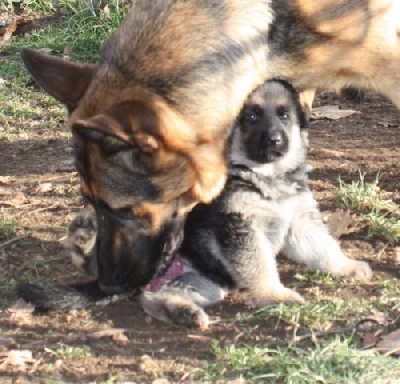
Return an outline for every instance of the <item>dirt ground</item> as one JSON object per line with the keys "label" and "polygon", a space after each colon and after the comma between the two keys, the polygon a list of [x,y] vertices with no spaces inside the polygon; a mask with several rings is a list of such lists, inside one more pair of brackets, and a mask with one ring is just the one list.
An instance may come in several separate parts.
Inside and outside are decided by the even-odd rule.
{"label": "dirt ground", "polygon": [[[0,140],[0,204],[18,224],[16,236],[10,243],[0,247],[0,358],[10,350],[32,350],[32,358],[23,365],[0,364],[0,382],[7,383],[47,382],[43,378],[79,383],[102,382],[114,376],[115,381],[148,382],[161,377],[183,382],[205,361],[214,361],[210,345],[212,338],[227,344],[242,340],[255,343],[262,338],[275,336],[284,341],[287,330],[284,326],[274,327],[270,320],[239,324],[232,321],[239,314],[251,311],[238,296],[207,310],[217,322],[204,332],[176,328],[147,319],[136,302],[128,300],[105,307],[66,313],[54,311],[49,313],[32,315],[30,308],[14,309],[15,297],[10,287],[17,281],[31,281],[42,284],[69,283],[78,281],[81,277],[70,265],[69,256],[60,242],[65,233],[66,225],[83,206],[79,193],[79,182],[73,166],[70,136],[62,120],[55,131],[45,130],[39,117],[32,116],[31,120],[19,122],[21,134],[17,140]],[[309,159],[314,168],[310,176],[311,187],[323,210],[335,210],[337,205],[332,199],[334,189],[338,187],[338,176],[346,181],[359,180],[359,171],[365,172],[367,181],[373,180],[377,172],[381,173],[380,188],[396,203],[400,204],[400,112],[381,96],[367,93],[362,104],[355,104],[331,93],[320,93],[316,106],[340,104],[341,108],[355,109],[361,113],[336,121],[319,120],[311,122]],[[395,248],[378,239],[367,241],[364,232],[352,229],[340,238],[343,249],[352,257],[368,260],[377,276],[400,277],[399,265]],[[281,267],[286,285],[291,286],[294,274],[301,268],[283,261]],[[366,292],[374,286],[360,286]]]}

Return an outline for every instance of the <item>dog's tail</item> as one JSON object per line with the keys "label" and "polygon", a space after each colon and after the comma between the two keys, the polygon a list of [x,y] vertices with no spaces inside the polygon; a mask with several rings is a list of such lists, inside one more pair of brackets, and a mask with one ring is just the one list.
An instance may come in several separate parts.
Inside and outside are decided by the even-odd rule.
{"label": "dog's tail", "polygon": [[103,306],[113,302],[128,298],[134,293],[132,292],[126,292],[110,296],[101,291],[96,281],[94,282],[79,284],[68,286],[57,286],[45,288],[37,285],[24,283],[18,284],[16,288],[17,295],[25,301],[31,303],[37,310],[45,310],[58,309],[62,310],[81,309],[93,306]]}

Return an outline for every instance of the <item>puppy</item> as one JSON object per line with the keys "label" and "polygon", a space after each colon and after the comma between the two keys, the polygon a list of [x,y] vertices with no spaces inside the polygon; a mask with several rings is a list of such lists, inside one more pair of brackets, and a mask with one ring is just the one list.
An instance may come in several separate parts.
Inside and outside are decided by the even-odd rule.
{"label": "puppy", "polygon": [[186,220],[184,240],[179,255],[186,263],[186,271],[174,280],[166,284],[158,292],[144,292],[141,300],[144,310],[156,318],[174,324],[204,328],[208,327],[208,318],[202,308],[220,300],[232,289],[244,289],[249,292],[256,306],[262,307],[273,302],[304,303],[304,298],[300,294],[282,284],[277,270],[276,257],[280,252],[290,259],[314,269],[360,280],[370,278],[372,274],[367,263],[350,259],[341,252],[339,245],[331,235],[322,220],[316,203],[307,184],[307,175],[309,168],[306,161],[307,147],[307,122],[294,89],[287,82],[274,80],[267,82],[253,92],[246,102],[235,125],[230,142],[230,163],[227,183],[221,195],[209,205],[197,205]]}

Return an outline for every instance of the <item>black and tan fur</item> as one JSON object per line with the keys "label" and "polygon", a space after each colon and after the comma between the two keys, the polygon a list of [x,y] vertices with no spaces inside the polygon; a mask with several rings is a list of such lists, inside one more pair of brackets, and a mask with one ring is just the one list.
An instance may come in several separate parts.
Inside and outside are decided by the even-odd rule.
{"label": "black and tan fur", "polygon": [[276,257],[280,252],[290,259],[314,269],[359,280],[371,278],[372,274],[367,263],[350,259],[341,252],[339,245],[331,235],[322,220],[317,205],[307,184],[308,165],[306,161],[307,145],[307,133],[305,117],[293,89],[287,84],[280,81],[269,81],[254,92],[247,101],[234,128],[231,141],[228,181],[221,195],[210,204],[200,204],[189,214],[185,227],[185,238],[179,253],[188,264],[186,272],[163,286],[158,292],[145,292],[140,299],[146,313],[169,323],[207,328],[208,317],[202,308],[220,300],[232,289],[244,289],[249,292],[253,303],[259,307],[279,301],[290,303],[304,303],[304,298],[300,294],[282,284],[277,270]]}
{"label": "black and tan fur", "polygon": [[199,202],[209,202],[220,193],[226,178],[226,168],[224,156],[225,141],[248,94],[267,79],[280,77],[289,80],[297,89],[342,87],[351,86],[373,89],[389,97],[396,105],[400,107],[400,70],[399,1],[391,0],[135,0],[126,19],[104,47],[98,64],[72,63],[29,49],[23,49],[22,55],[25,65],[45,90],[67,106],[70,114],[69,121],[76,149],[76,166],[81,178],[82,192],[96,209],[98,234],[96,242],[99,287],[106,295],[141,286],[150,280],[156,271],[164,250],[178,244],[185,215]]}

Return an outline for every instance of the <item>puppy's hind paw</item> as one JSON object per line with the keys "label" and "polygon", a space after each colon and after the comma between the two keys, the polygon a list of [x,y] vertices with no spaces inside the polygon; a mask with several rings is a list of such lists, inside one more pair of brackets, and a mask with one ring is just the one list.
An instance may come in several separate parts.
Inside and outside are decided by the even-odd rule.
{"label": "puppy's hind paw", "polygon": [[265,293],[261,296],[257,296],[254,300],[255,306],[261,308],[268,305],[279,302],[283,302],[289,304],[304,304],[305,300],[300,294],[293,290],[285,287],[282,288],[270,290]]}
{"label": "puppy's hind paw", "polygon": [[149,315],[159,320],[175,326],[182,326],[188,328],[197,328],[203,330],[207,329],[209,325],[209,319],[204,310],[189,299],[176,295],[165,293],[146,293],[141,296],[141,304],[144,311]]}
{"label": "puppy's hind paw", "polygon": [[371,279],[373,274],[371,269],[367,262],[362,261],[352,260],[351,261],[338,275],[339,276],[350,278],[357,280],[367,280]]}

